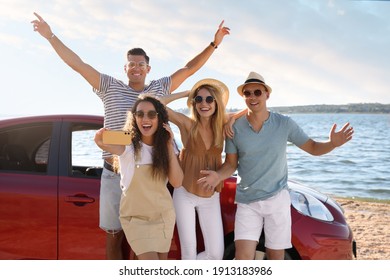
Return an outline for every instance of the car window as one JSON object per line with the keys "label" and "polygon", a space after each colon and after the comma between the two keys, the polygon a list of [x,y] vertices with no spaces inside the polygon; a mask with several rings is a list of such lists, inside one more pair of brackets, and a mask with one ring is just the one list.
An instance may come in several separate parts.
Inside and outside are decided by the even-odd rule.
{"label": "car window", "polygon": [[52,131],[52,123],[43,123],[41,124],[30,124],[20,125],[4,128],[0,132],[0,170],[9,171],[45,173],[47,169],[49,150],[48,146],[49,144]]}
{"label": "car window", "polygon": [[102,169],[103,162],[102,157],[102,150],[95,144],[94,139],[95,134],[98,128],[94,129],[88,128],[83,128],[81,131],[80,128],[75,128],[77,129],[72,131],[72,156],[71,160],[72,164],[72,175],[77,176],[83,176],[100,177]]}
{"label": "car window", "polygon": [[43,165],[47,165],[48,163],[49,152],[50,144],[50,139],[49,139],[45,141],[38,149],[35,156],[35,162],[38,164]]}

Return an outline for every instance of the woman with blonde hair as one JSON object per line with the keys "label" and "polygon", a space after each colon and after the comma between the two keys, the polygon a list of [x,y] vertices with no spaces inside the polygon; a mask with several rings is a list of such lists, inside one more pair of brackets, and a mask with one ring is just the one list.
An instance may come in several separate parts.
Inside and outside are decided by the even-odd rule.
{"label": "woman with blonde hair", "polygon": [[[179,127],[183,147],[180,153],[180,163],[184,173],[183,186],[174,190],[173,199],[176,213],[177,225],[181,250],[181,258],[186,260],[205,259],[222,259],[224,250],[224,239],[219,194],[223,188],[223,183],[214,186],[200,187],[196,182],[202,176],[199,171],[204,169],[217,170],[222,164],[222,154],[224,142],[224,136],[223,129],[227,119],[225,109],[229,96],[229,91],[225,84],[215,79],[203,79],[195,84],[189,93],[187,104],[191,112],[190,117],[168,108],[169,120]],[[198,216],[203,236],[205,251],[198,254],[197,249],[196,226],[196,212]]]}

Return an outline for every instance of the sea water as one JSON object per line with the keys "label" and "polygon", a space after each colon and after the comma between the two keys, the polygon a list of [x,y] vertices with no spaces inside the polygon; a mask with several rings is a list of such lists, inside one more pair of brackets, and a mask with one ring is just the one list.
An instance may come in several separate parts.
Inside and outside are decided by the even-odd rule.
{"label": "sea water", "polygon": [[[336,132],[348,121],[353,127],[355,132],[352,140],[344,145],[323,156],[313,156],[303,151],[291,144],[287,144],[287,156],[290,179],[295,180],[329,195],[347,197],[371,198],[381,200],[390,200],[390,115],[386,114],[291,114],[290,117],[295,120],[312,139],[318,141],[327,141],[330,130],[333,123],[337,124]],[[76,143],[72,144],[76,152],[72,159],[74,165],[92,164],[98,166],[102,166],[101,152],[93,142],[94,131],[74,137]],[[179,130],[172,124],[176,139],[180,140]]]}
{"label": "sea water", "polygon": [[[347,197],[371,198],[381,200],[390,200],[390,114],[291,114],[290,116],[314,141],[328,141],[331,128],[333,124],[337,125],[336,132],[340,130],[345,123],[349,122],[354,130],[354,138],[344,145],[335,149],[329,153],[321,156],[312,156],[290,143],[287,144],[287,155],[289,178],[302,183],[328,195]],[[175,133],[179,134],[178,129],[174,129]]]}
{"label": "sea water", "polygon": [[330,130],[333,123],[337,124],[336,132],[348,121],[354,129],[354,135],[351,141],[327,154],[322,156],[312,156],[293,145],[288,145],[287,152],[290,179],[295,179],[327,194],[345,197],[359,197],[390,200],[390,115],[386,114],[292,114],[290,115],[314,141],[327,141]]}

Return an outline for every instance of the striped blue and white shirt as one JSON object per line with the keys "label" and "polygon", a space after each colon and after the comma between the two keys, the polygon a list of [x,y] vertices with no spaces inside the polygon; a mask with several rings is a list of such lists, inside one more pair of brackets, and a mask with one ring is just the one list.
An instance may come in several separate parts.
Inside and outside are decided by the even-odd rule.
{"label": "striped blue and white shirt", "polygon": [[[132,107],[140,94],[145,94],[145,93],[157,96],[166,95],[170,93],[171,83],[171,77],[164,77],[160,79],[151,81],[148,85],[146,85],[143,91],[136,91],[123,82],[105,74],[101,74],[100,79],[100,89],[94,89],[94,91],[102,101],[104,106],[104,127],[114,130],[121,130],[125,124],[127,113]],[[103,158],[110,157],[110,153],[103,151]]]}

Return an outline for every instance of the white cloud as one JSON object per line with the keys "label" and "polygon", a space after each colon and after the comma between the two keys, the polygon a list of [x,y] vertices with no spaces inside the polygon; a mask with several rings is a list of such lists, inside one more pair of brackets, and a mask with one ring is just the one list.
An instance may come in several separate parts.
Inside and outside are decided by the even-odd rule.
{"label": "white cloud", "polygon": [[[46,83],[55,88],[55,81],[61,81],[52,70],[73,72],[58,59],[48,43],[32,30],[30,21],[34,19],[33,11],[40,13],[64,42],[97,69],[123,79],[122,65],[124,61],[124,53],[131,47],[143,47],[151,57],[152,69],[149,79],[171,74],[201,51],[212,40],[220,20],[225,19],[225,24],[231,28],[231,33],[214,53],[203,69],[183,84],[183,88],[191,86],[197,79],[209,76],[219,78],[231,88],[231,105],[242,104],[235,90],[238,84],[242,83],[250,71],[259,71],[275,90],[270,101],[271,106],[326,103],[377,102],[390,103],[390,82],[388,78],[390,59],[388,52],[390,48],[390,3],[386,1],[286,1],[247,0],[244,5],[235,1],[222,1],[138,0],[129,1],[121,0],[104,1],[100,0],[54,0],[49,2],[42,0],[29,1],[25,0],[0,0],[0,41],[2,45],[0,74],[12,83],[17,83],[20,78],[20,63],[27,75],[23,80],[33,82],[34,75],[51,73]],[[70,74],[67,82],[57,90],[71,99],[74,89],[86,87],[85,82],[75,74]],[[25,92],[31,89],[22,83],[19,90]]]}

